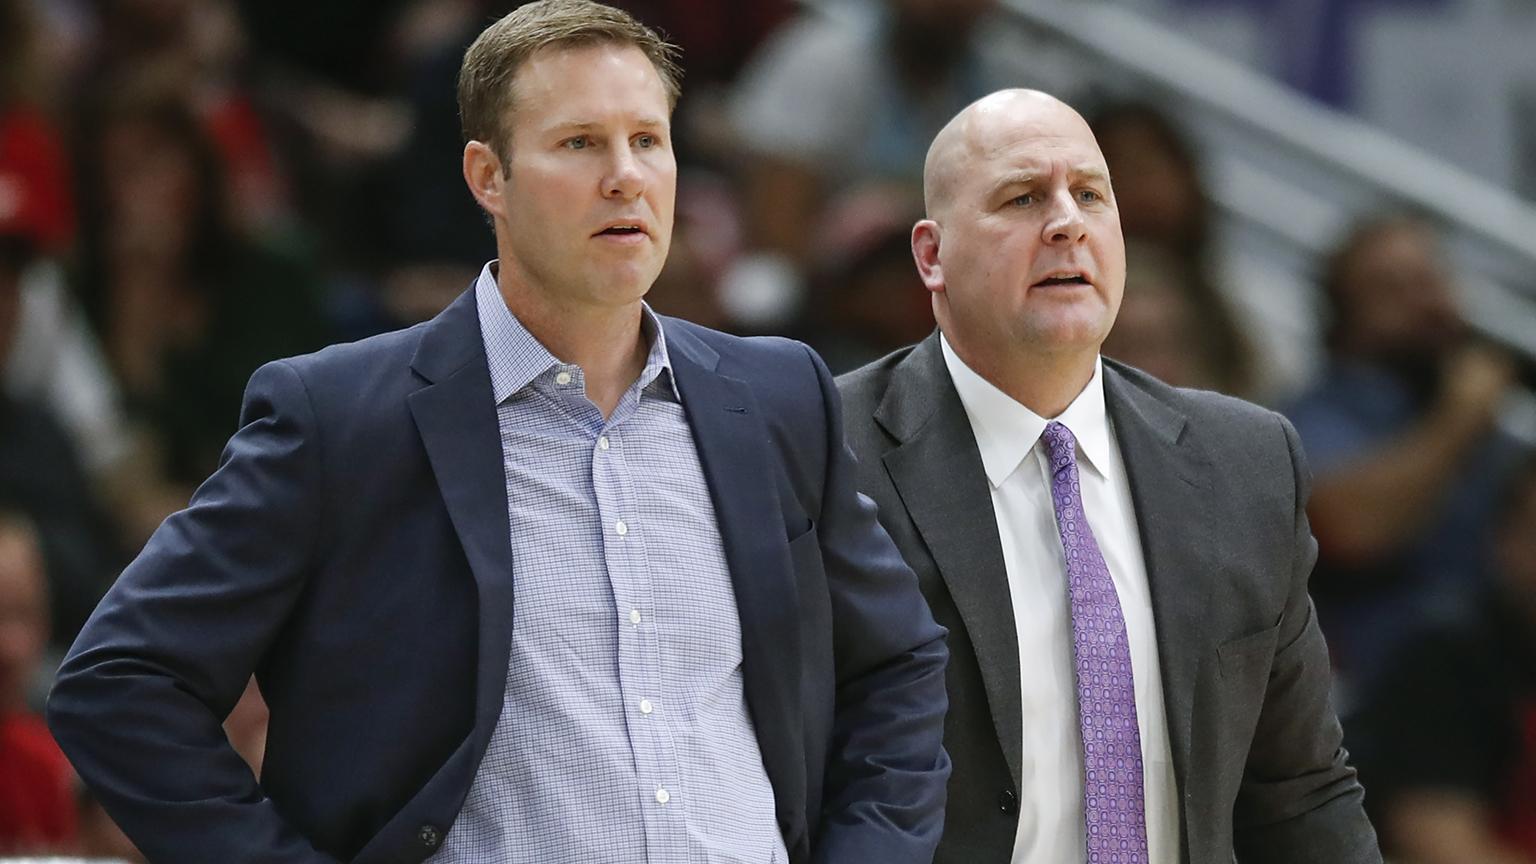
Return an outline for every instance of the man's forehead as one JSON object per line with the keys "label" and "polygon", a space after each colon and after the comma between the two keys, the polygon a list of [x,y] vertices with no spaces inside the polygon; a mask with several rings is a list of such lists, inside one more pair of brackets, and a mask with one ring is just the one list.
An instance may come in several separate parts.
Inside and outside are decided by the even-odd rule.
{"label": "man's forehead", "polygon": [[517,69],[510,86],[514,88],[513,116],[532,115],[535,127],[546,128],[557,126],[596,126],[621,117],[628,124],[665,129],[671,121],[665,86],[654,66],[638,47],[617,43],[593,43],[587,44],[547,46],[536,52]]}
{"label": "man's forehead", "polygon": [[1064,161],[1069,171],[1108,174],[1102,155],[1087,122],[1069,106],[1041,91],[1007,90],[984,97],[960,112],[936,137],[926,165],[925,179],[931,181],[934,199],[946,198],[959,178],[986,175],[984,182],[991,185],[1000,173],[1029,167],[1049,173],[1054,162]]}
{"label": "man's forehead", "polygon": [[1016,160],[1035,159],[1046,160],[1065,157],[1079,161],[1090,161],[1103,164],[1103,158],[1091,128],[1074,112],[1062,105],[1063,111],[1034,112],[1023,110],[1016,113],[989,112],[978,115],[965,129],[966,149],[972,157],[986,159],[1008,158]]}
{"label": "man's forehead", "polygon": [[1102,166],[1106,163],[1092,135],[1031,134],[1021,130],[1014,135],[1003,134],[975,141],[969,153],[978,159],[1044,163],[1063,161],[1073,164],[1090,164]]}
{"label": "man's forehead", "polygon": [[970,150],[969,170],[962,172],[988,188],[1041,182],[1063,175],[1070,180],[1108,180],[1109,174],[1107,165],[1091,137],[1051,135],[1022,135],[1009,139],[998,139],[991,142],[980,142]]}
{"label": "man's forehead", "polygon": [[1104,165],[1091,162],[1071,162],[1063,160],[1038,160],[1038,161],[996,165],[994,170],[971,172],[990,187],[999,188],[1007,186],[1032,185],[1048,182],[1057,177],[1063,177],[1070,182],[1091,181],[1108,182],[1109,174]]}

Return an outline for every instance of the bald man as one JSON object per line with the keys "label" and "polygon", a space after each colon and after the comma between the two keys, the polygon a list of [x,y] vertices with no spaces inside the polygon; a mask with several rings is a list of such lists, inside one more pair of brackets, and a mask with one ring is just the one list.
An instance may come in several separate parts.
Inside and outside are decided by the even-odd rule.
{"label": "bald man", "polygon": [[1278,414],[1217,394],[1176,389],[1098,354],[1122,300],[1126,252],[1107,167],[1087,124],[1070,107],[1043,93],[1017,90],[995,93],[967,107],[940,132],[928,153],[924,174],[927,215],[912,231],[912,251],[939,325],[933,336],[840,379],[851,446],[859,457],[862,490],[877,501],[881,520],[917,573],[937,619],[949,628],[947,748],[953,759],[945,831],[936,862],[1227,864],[1381,861],[1329,697],[1329,657],[1306,589],[1316,550],[1305,515],[1308,475],[1293,429]]}

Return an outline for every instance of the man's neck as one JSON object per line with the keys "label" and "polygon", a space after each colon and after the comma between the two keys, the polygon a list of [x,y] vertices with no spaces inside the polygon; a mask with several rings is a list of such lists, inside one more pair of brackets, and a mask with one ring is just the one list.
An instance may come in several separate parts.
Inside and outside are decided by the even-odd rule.
{"label": "man's neck", "polygon": [[977,374],[1014,400],[1042,418],[1053,419],[1063,413],[1091,382],[1098,357],[1098,351],[1066,351],[1041,354],[1013,352],[1006,358],[992,358],[981,352],[972,351],[950,339],[950,345],[960,359]]}
{"label": "man's neck", "polygon": [[502,281],[499,286],[504,301],[523,326],[553,355],[562,362],[582,368],[587,396],[600,410],[605,418],[611,415],[619,400],[643,370],[649,347],[642,331],[643,310],[639,301],[627,306],[600,307],[581,304],[550,302],[546,294]]}

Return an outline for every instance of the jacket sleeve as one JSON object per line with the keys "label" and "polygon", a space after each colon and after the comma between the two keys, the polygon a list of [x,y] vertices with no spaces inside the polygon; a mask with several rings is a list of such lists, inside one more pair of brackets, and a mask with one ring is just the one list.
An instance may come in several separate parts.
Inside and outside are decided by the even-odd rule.
{"label": "jacket sleeve", "polygon": [[256,371],[247,389],[239,429],[226,448],[217,471],[197,490],[188,508],[168,518],[104,598],[64,660],[48,704],[48,721],[59,744],[108,812],[149,859],[158,862],[286,862],[312,864],[332,862],[285,821],[226,738],[221,725],[300,595],[324,517],[318,494],[319,444],[313,410],[301,378],[291,365],[279,360]]}
{"label": "jacket sleeve", "polygon": [[944,801],[950,763],[942,745],[944,715],[947,707],[944,672],[948,656],[944,629],[935,623],[914,576],[877,520],[874,502],[857,492],[854,459],[845,442],[840,401],[829,371],[812,351],[826,413],[829,457],[818,531],[831,594],[834,629],[836,705],[821,816],[811,857],[817,862],[879,861],[894,864],[930,863],[942,830]]}
{"label": "jacket sleeve", "polygon": [[1300,861],[1326,861],[1341,864],[1380,864],[1382,859],[1374,831],[1363,809],[1363,791],[1342,744],[1342,730],[1330,701],[1331,675],[1329,656],[1307,587],[1318,550],[1305,513],[1311,480],[1297,435],[1290,423],[1276,415],[1289,450],[1294,479],[1295,498],[1293,572],[1272,669],[1234,812],[1234,839],[1238,860],[1244,864],[1287,864]]}

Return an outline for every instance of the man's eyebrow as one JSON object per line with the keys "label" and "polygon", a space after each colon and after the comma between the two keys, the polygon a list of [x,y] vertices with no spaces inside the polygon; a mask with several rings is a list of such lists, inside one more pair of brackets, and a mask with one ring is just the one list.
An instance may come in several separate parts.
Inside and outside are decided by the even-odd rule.
{"label": "man's eyebrow", "polygon": [[1095,181],[1107,184],[1111,181],[1108,172],[1104,169],[1094,166],[1083,166],[1072,169],[1071,174],[1074,179],[1083,180]]}
{"label": "man's eyebrow", "polygon": [[[554,123],[545,128],[549,132],[586,132],[603,128],[605,124],[600,122],[572,120]],[[668,124],[664,119],[645,117],[632,120],[635,126],[648,130],[657,130],[666,128]]]}
{"label": "man's eyebrow", "polygon": [[1034,171],[1013,171],[1000,178],[992,187],[993,195],[1014,186],[1026,186],[1035,183],[1039,178],[1039,173]]}
{"label": "man's eyebrow", "polygon": [[[996,195],[1015,187],[1026,187],[1036,184],[1043,176],[1041,172],[1033,170],[1016,170],[1004,175],[992,186],[991,195]],[[1069,178],[1073,183],[1090,182],[1099,183],[1107,186],[1110,182],[1110,177],[1105,169],[1090,164],[1069,169]]]}

